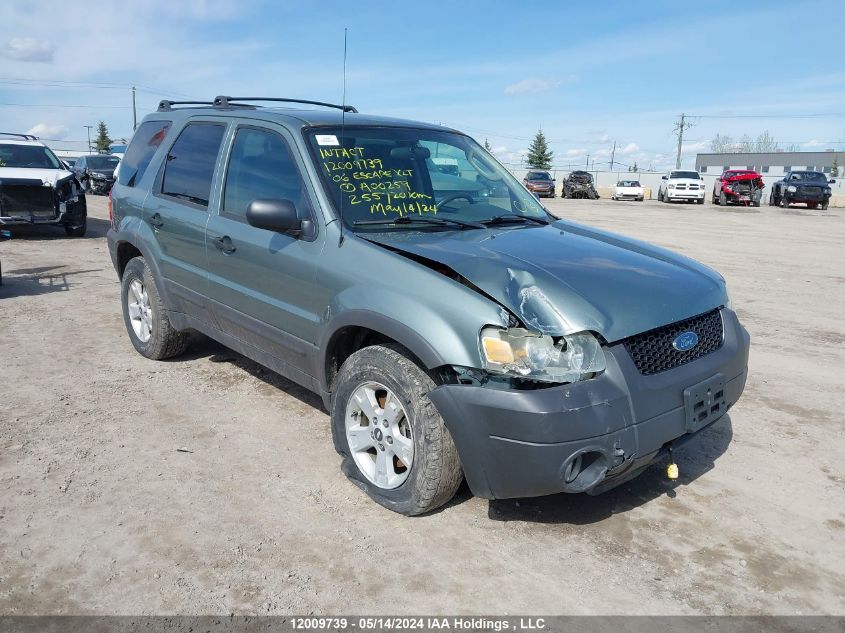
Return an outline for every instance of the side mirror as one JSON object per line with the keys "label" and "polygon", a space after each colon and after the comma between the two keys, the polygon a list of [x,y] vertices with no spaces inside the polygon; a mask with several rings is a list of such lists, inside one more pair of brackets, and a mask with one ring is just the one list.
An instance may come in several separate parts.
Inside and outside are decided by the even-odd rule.
{"label": "side mirror", "polygon": [[830,181],[829,179],[829,184],[835,184],[836,182],[836,180],[835,179],[831,179]]}
{"label": "side mirror", "polygon": [[246,220],[252,226],[277,232],[298,235],[302,232],[304,222],[297,216],[296,207],[290,200],[278,199],[256,199],[249,203],[246,212]]}
{"label": "side mirror", "polygon": [[663,177],[662,175],[662,180],[668,180],[668,176],[664,175]]}

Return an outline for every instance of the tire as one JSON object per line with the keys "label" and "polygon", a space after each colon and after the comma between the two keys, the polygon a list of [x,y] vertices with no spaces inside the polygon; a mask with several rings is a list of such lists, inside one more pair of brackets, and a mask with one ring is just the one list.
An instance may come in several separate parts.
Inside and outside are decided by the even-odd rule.
{"label": "tire", "polygon": [[[336,449],[343,456],[342,471],[377,503],[400,514],[411,516],[432,511],[451,500],[461,483],[463,476],[457,450],[441,416],[427,396],[436,385],[428,374],[413,361],[407,351],[396,345],[386,344],[363,348],[350,356],[343,364],[335,380],[331,406],[332,432]],[[382,426],[370,424],[370,419],[358,402],[371,401],[373,418],[393,410],[392,419],[382,418]],[[357,429],[360,444],[354,452],[350,445],[350,439]],[[407,443],[397,441],[399,434],[412,441],[411,452],[407,453]],[[404,466],[401,454],[410,456],[410,468]],[[379,454],[385,469],[380,477],[378,470]],[[370,398],[362,397],[362,393],[371,394]]]}
{"label": "tire", "polygon": [[772,190],[769,197],[768,206],[775,206],[775,197],[774,190]]}
{"label": "tire", "polygon": [[821,210],[828,210],[829,206],[829,202],[828,201],[824,201],[826,202],[821,203]]}
{"label": "tire", "polygon": [[812,209],[814,210],[818,209],[819,205],[819,203],[807,203],[806,205],[808,209]]}
{"label": "tire", "polygon": [[66,225],[64,227],[65,232],[68,237],[84,237],[86,233],[87,227],[87,217],[83,217],[81,225],[76,226]]}
{"label": "tire", "polygon": [[[162,300],[154,278],[143,257],[135,257],[126,264],[121,280],[121,298],[124,321],[130,340],[135,348],[142,356],[154,360],[162,360],[180,355],[186,350],[188,343],[187,334],[174,329],[169,320],[166,308]],[[130,300],[136,308],[130,315]],[[143,305],[143,313],[138,312]]]}
{"label": "tire", "polygon": [[696,204],[703,204],[704,202],[704,198],[698,198],[700,199],[696,199]]}
{"label": "tire", "polygon": [[784,196],[779,197],[779,207],[785,209],[789,207],[789,203],[788,199]]}
{"label": "tire", "polygon": [[723,190],[719,195],[719,205],[723,207],[727,206],[727,197]]}

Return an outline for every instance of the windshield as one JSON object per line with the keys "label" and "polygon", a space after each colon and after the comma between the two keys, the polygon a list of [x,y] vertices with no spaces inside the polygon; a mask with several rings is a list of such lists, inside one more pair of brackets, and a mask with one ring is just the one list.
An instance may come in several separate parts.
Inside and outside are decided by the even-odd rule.
{"label": "windshield", "polygon": [[826,182],[827,180],[826,176],[822,173],[818,172],[793,172],[790,178],[792,180],[806,181],[821,182]]}
{"label": "windshield", "polygon": [[405,216],[420,216],[431,219],[479,223],[504,215],[515,215],[547,221],[550,217],[536,199],[519,184],[510,173],[469,137],[451,132],[400,127],[377,127],[347,126],[342,134],[340,128],[318,128],[309,134],[310,144],[325,186],[337,210],[341,209],[344,223],[353,226],[380,220],[390,222]]}
{"label": "windshield", "polygon": [[538,180],[547,181],[551,180],[550,175],[546,172],[528,172],[526,179],[529,180]]}
{"label": "windshield", "polygon": [[623,187],[640,187],[640,183],[637,181],[632,181],[628,180],[626,181],[619,181],[618,185],[616,186]]}
{"label": "windshield", "polygon": [[34,145],[4,144],[0,144],[0,167],[29,168],[56,169],[62,169],[62,165],[50,149],[44,146]]}
{"label": "windshield", "polygon": [[114,169],[119,162],[119,158],[114,156],[91,156],[86,159],[89,167],[93,169]]}
{"label": "windshield", "polygon": [[700,176],[698,172],[694,171],[673,171],[670,175],[670,179],[682,179],[682,178],[699,180]]}

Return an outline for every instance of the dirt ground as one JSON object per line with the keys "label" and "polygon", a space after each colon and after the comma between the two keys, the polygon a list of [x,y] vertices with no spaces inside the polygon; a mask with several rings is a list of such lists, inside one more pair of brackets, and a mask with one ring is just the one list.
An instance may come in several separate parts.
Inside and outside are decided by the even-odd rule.
{"label": "dirt ground", "polygon": [[767,209],[744,210],[680,204],[551,200],[548,208],[568,218],[669,246],[716,268],[727,278],[738,314],[752,335],[750,377],[744,397],[730,414],[677,454],[681,478],[672,484],[659,464],[631,483],[597,498],[581,495],[491,502],[471,497],[465,487],[453,503],[428,517],[404,518],[375,505],[341,475],[326,414],[316,397],[207,339],[197,339],[184,359],[152,363],[133,351],[121,319],[118,284],[107,253],[105,198],[90,198],[90,237],[69,240],[60,229],[17,230],[12,241],[0,244],[5,283],[0,289],[0,614],[237,614],[328,613],[367,614],[754,614],[845,613],[845,395],[842,388],[845,371],[845,212]]}

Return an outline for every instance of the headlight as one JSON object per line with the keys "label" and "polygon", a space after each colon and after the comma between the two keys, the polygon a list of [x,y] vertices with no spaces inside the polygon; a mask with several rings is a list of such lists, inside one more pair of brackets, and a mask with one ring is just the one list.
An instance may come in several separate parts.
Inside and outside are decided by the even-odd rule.
{"label": "headlight", "polygon": [[92,172],[92,174],[91,175],[96,178],[104,178],[107,177],[103,174],[99,172]]}
{"label": "headlight", "polygon": [[830,194],[832,193],[832,189],[829,187],[828,187],[824,189],[825,194]]}
{"label": "headlight", "polygon": [[787,191],[793,193],[797,191],[797,190],[796,186],[788,186],[787,189]]}
{"label": "headlight", "polygon": [[673,184],[668,184],[668,188],[670,189],[674,189],[675,187],[675,185]]}
{"label": "headlight", "polygon": [[480,340],[484,369],[492,373],[506,374],[546,382],[575,382],[587,378],[590,374],[603,371],[606,367],[605,358],[599,342],[592,334],[585,332],[565,336],[556,341],[550,336],[520,328],[501,329],[492,327],[482,329]]}

